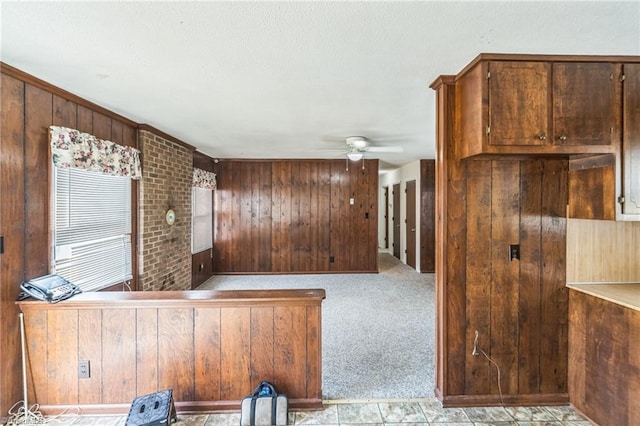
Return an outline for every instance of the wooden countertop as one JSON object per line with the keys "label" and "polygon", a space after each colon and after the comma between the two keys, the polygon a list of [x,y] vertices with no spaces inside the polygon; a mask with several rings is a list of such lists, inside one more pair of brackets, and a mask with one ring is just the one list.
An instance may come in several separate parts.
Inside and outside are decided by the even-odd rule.
{"label": "wooden countertop", "polygon": [[607,283],[587,284],[583,283],[577,284],[567,283],[568,288],[588,294],[635,310],[640,311],[640,283]]}
{"label": "wooden countertop", "polygon": [[120,292],[88,292],[78,294],[69,299],[53,304],[33,299],[29,299],[16,302],[22,310],[27,309],[76,309],[102,307],[107,305],[111,308],[151,307],[162,307],[166,306],[177,307],[193,307],[217,305],[217,306],[230,305],[238,306],[246,303],[251,306],[262,305],[272,305],[276,303],[280,305],[319,305],[326,296],[324,289],[304,289],[288,290],[275,289],[271,290],[201,290],[179,291],[142,291]]}

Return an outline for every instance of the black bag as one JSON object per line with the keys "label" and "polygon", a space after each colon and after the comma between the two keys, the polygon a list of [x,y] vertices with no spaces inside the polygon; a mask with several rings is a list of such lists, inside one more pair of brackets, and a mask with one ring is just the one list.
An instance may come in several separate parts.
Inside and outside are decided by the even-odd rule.
{"label": "black bag", "polygon": [[253,393],[242,400],[240,426],[259,426],[288,425],[288,400],[286,395],[278,395],[273,385],[267,381],[263,381],[255,389]]}
{"label": "black bag", "polygon": [[171,425],[171,421],[178,421],[172,394],[172,389],[169,389],[151,394],[142,396],[135,398],[133,402],[126,420],[125,426],[158,426]]}

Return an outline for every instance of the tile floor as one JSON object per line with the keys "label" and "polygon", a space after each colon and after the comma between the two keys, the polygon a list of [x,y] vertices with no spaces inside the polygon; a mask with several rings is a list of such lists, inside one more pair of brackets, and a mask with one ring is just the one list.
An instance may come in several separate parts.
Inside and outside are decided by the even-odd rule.
{"label": "tile floor", "polygon": [[[380,426],[400,425],[483,426],[592,426],[590,422],[568,406],[554,407],[511,407],[451,408],[443,409],[437,399],[418,399],[414,400],[395,400],[383,402],[373,401],[352,402],[326,401],[323,410],[308,412],[289,412],[289,425],[357,425]],[[178,415],[177,425],[192,426],[239,425],[240,413],[221,414]],[[80,416],[75,418],[69,417],[59,419],[60,423],[51,424],[117,426],[125,425],[125,417],[112,417]]]}

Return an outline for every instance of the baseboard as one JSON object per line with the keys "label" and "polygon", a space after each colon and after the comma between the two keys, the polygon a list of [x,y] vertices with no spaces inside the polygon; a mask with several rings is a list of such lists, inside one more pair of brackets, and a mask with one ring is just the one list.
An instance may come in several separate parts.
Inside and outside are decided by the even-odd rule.
{"label": "baseboard", "polygon": [[570,404],[568,394],[564,393],[552,394],[527,394],[503,395],[502,401],[499,395],[454,395],[442,396],[436,391],[436,396],[440,401],[444,407],[467,407],[490,406],[543,406],[566,405]]}
{"label": "baseboard", "polygon": [[[85,405],[40,405],[39,411],[45,415],[118,415],[126,416],[130,410],[131,404],[87,404]],[[241,401],[181,401],[175,402],[177,414],[207,413],[228,412],[240,412]],[[288,399],[288,407],[292,410],[319,410],[323,408],[323,403],[322,399],[304,398]]]}

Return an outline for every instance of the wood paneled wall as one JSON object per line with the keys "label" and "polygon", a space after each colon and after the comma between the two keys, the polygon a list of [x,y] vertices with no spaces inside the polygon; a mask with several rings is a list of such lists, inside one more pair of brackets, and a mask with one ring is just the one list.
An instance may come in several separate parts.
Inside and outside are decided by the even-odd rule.
{"label": "wood paneled wall", "polygon": [[567,283],[609,283],[640,282],[640,265],[638,251],[640,247],[640,222],[597,220],[569,219],[567,229]]}
{"label": "wood paneled wall", "polygon": [[353,164],[347,172],[344,160],[221,161],[216,164],[217,182],[214,240],[214,271],[218,273],[363,272],[377,272],[378,160],[366,160],[364,170],[359,163]]}
{"label": "wood paneled wall", "polygon": [[[264,291],[202,291],[195,295],[183,292],[84,293],[56,306],[39,301],[20,304],[25,316],[28,345],[30,401],[37,402],[45,412],[55,412],[67,407],[80,407],[82,413],[127,412],[132,400],[137,396],[171,388],[179,411],[208,411],[238,409],[242,398],[251,392],[261,380],[271,381],[280,392],[289,395],[291,407],[321,408],[321,305],[325,290],[268,290]],[[90,378],[78,378],[78,360],[89,360]]]}
{"label": "wood paneled wall", "polygon": [[601,426],[640,425],[640,337],[640,311],[624,307],[571,289],[570,293],[569,336],[569,393],[572,404],[579,410]]}
{"label": "wood paneled wall", "polygon": [[420,247],[420,271],[423,273],[431,273],[435,272],[435,160],[420,160],[420,191],[421,195],[420,202]]}
{"label": "wood paneled wall", "polygon": [[[465,142],[455,140],[452,133],[455,107],[453,79],[444,77],[434,83],[438,99],[436,200],[437,242],[436,254],[437,343],[436,393],[446,406],[500,404],[496,370],[484,357],[472,355],[476,329],[479,334],[478,347],[487,353],[501,368],[501,388],[506,404],[562,403],[567,401],[567,320],[568,298],[565,286],[565,246],[568,162],[564,160],[455,160],[456,145]],[[520,260],[510,260],[509,251],[512,244],[520,245]]]}
{"label": "wood paneled wall", "polygon": [[[3,325],[0,329],[0,371],[0,417],[17,401],[21,399],[20,359],[18,310],[14,303],[19,292],[19,285],[21,281],[48,273],[49,253],[48,239],[49,201],[48,184],[49,180],[48,127],[54,125],[71,127],[125,145],[136,146],[136,124],[122,117],[9,66],[1,64],[2,111],[1,126],[1,167],[0,194],[1,198],[0,231],[4,238],[4,252],[0,257],[0,321]],[[134,216],[133,229],[137,229]],[[133,244],[138,240],[134,235]]]}

